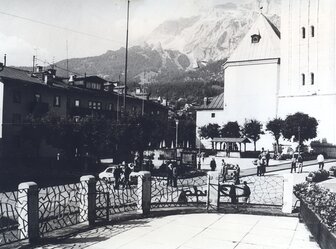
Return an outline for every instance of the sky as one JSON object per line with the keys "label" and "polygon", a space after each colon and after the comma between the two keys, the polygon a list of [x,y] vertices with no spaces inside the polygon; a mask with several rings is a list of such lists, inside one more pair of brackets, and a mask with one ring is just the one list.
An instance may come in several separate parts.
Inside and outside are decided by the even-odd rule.
{"label": "sky", "polygon": [[[44,65],[64,59],[99,55],[104,53],[108,50],[115,50],[125,46],[126,26],[127,0],[0,0],[0,61],[3,61],[3,55],[7,53],[7,65],[24,66],[31,66],[33,55],[37,56],[39,65]],[[136,45],[140,39],[147,35],[161,23],[166,20],[194,16],[216,4],[224,3],[232,0],[130,0],[130,13],[129,46]],[[237,2],[246,0],[233,0]]]}

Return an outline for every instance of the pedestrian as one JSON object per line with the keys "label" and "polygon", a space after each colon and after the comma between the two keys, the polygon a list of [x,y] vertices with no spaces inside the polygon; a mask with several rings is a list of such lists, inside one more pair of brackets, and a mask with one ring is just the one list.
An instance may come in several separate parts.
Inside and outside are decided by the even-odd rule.
{"label": "pedestrian", "polygon": [[246,181],[244,181],[243,184],[244,184],[243,189],[244,202],[247,203],[250,201],[250,193],[251,195],[250,187],[248,186]]}
{"label": "pedestrian", "polygon": [[301,155],[302,154],[299,154],[297,160],[298,168],[298,172],[296,173],[302,173],[303,163],[303,159]]}
{"label": "pedestrian", "polygon": [[269,150],[267,150],[265,155],[266,159],[266,167],[268,167],[269,166],[270,154]]}
{"label": "pedestrian", "polygon": [[177,187],[177,183],[178,173],[177,167],[178,166],[174,165],[172,171],[173,185],[173,187]]}
{"label": "pedestrian", "polygon": [[125,165],[124,176],[124,187],[126,187],[126,189],[129,185],[129,178],[132,171],[131,167],[131,163],[127,165]]}
{"label": "pedestrian", "polygon": [[319,154],[317,157],[318,165],[319,165],[319,169],[323,169],[324,167],[324,158],[323,154]]}
{"label": "pedestrian", "polygon": [[167,171],[168,175],[168,179],[166,180],[168,180],[167,185],[170,186],[172,185],[173,171],[173,165],[171,161],[168,162],[168,168],[167,166],[168,173]]}
{"label": "pedestrian", "polygon": [[120,182],[121,180],[121,176],[123,172],[121,168],[120,169],[120,165],[118,165],[116,169],[115,169],[113,173],[115,180],[115,189],[119,189]]}
{"label": "pedestrian", "polygon": [[256,169],[257,167],[257,176],[260,176],[261,175],[260,168],[260,159],[259,158],[255,160],[254,159],[253,164],[257,166]]}
{"label": "pedestrian", "polygon": [[266,159],[264,155],[262,154],[260,154],[259,157],[260,158],[259,161],[259,176],[263,176],[265,175]]}
{"label": "pedestrian", "polygon": [[230,148],[231,147],[227,146],[226,151],[226,156],[229,157],[230,157]]}
{"label": "pedestrian", "polygon": [[216,167],[216,163],[215,158],[212,158],[211,163],[210,161],[210,165],[211,171],[215,171]]}
{"label": "pedestrian", "polygon": [[222,176],[223,182],[227,181],[226,180],[227,169],[226,164],[223,158],[222,160],[221,174]]}
{"label": "pedestrian", "polygon": [[293,168],[295,173],[296,173],[296,159],[294,153],[293,153],[291,161],[291,173],[293,173]]}

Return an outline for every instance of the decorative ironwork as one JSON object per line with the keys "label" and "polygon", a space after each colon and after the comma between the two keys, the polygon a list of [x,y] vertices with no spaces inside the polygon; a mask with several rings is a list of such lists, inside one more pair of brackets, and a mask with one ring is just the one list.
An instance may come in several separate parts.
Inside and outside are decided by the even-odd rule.
{"label": "decorative ironwork", "polygon": [[176,186],[174,186],[174,181],[170,181],[167,177],[151,177],[151,207],[157,208],[160,207],[183,206],[194,206],[201,205],[205,204],[206,200],[207,192],[207,176],[197,176],[199,177],[187,178],[178,178],[176,182]]}
{"label": "decorative ironwork", "polygon": [[137,185],[120,186],[119,189],[115,189],[112,183],[103,180],[99,180],[96,184],[96,217],[99,219],[110,220],[110,217],[115,214],[129,212],[137,210],[138,196],[139,189]]}
{"label": "decorative ironwork", "polygon": [[80,206],[83,205],[88,194],[87,189],[81,182],[76,184],[70,184],[43,188],[39,190],[39,220],[40,234],[43,235],[48,232],[66,227],[80,223],[85,221],[86,217],[81,217],[86,214],[80,211]]}
{"label": "decorative ironwork", "polygon": [[[284,181],[282,176],[261,176],[263,177],[255,176],[247,176],[241,178],[241,182],[246,181],[251,190],[251,194],[249,199],[249,203],[252,204],[264,205],[281,206],[283,203],[283,181]],[[236,185],[224,183],[219,185],[220,203],[226,203],[233,202],[232,198],[236,198],[237,202],[241,203],[240,197],[243,197],[243,185]],[[234,188],[234,190],[231,189]]]}
{"label": "decorative ironwork", "polygon": [[[27,194],[27,190],[20,190],[18,191],[0,193],[0,245],[11,243],[27,238],[25,235],[28,228],[28,222],[26,212],[27,214],[27,203],[21,198],[19,198],[19,192],[21,196]],[[18,223],[20,219],[20,224]]]}

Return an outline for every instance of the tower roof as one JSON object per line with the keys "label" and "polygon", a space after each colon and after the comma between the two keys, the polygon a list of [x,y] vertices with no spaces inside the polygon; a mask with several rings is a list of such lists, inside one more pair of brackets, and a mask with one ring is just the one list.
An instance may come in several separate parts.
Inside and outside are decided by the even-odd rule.
{"label": "tower roof", "polygon": [[[229,57],[228,62],[240,61],[257,60],[261,59],[280,58],[280,32],[272,22],[266,17],[262,13],[260,15],[247,33],[231,56]],[[254,37],[256,40],[253,41]]]}

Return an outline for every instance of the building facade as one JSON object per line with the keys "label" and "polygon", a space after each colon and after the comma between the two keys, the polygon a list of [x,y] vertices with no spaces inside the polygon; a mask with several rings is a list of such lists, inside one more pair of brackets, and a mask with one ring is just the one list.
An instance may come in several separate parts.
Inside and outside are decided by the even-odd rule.
{"label": "building facade", "polygon": [[[126,95],[126,110],[123,106],[123,100],[124,96],[113,91],[113,88],[106,86],[107,81],[96,76],[80,77],[70,77],[70,79],[60,78],[56,76],[56,71],[51,69],[46,71],[38,71],[34,73],[9,67],[2,67],[0,70],[0,150],[2,157],[3,155],[15,157],[19,153],[20,147],[20,132],[22,128],[22,123],[28,116],[41,117],[51,112],[61,117],[68,117],[76,119],[81,117],[97,115],[105,117],[112,120],[118,120],[124,112],[136,116],[147,114],[159,119],[166,123],[168,119],[168,109],[160,104],[144,99],[140,99],[130,95]],[[47,155],[56,153],[55,151],[44,146],[43,154]]]}

